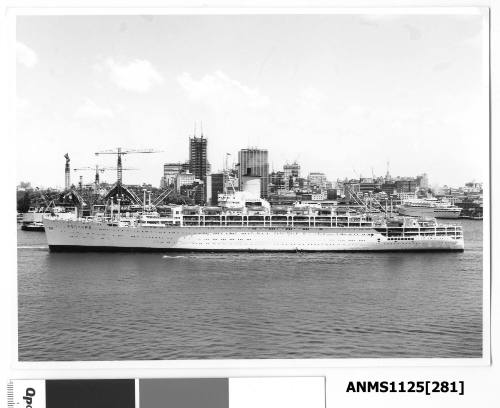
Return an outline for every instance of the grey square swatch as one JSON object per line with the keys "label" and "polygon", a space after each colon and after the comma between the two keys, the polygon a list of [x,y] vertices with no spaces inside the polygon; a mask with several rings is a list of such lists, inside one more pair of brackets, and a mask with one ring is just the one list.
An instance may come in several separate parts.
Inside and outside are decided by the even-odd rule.
{"label": "grey square swatch", "polygon": [[216,379],[212,378],[208,379],[180,379],[141,379],[139,382],[140,408],[229,408],[229,401],[228,378]]}

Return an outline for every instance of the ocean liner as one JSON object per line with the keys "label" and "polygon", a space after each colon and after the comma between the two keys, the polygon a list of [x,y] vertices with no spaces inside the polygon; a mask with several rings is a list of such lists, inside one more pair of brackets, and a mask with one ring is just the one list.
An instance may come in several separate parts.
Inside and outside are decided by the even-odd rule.
{"label": "ocean liner", "polygon": [[461,212],[461,208],[452,204],[447,201],[439,201],[435,199],[412,199],[404,202],[398,209],[399,214],[404,216],[423,217],[429,217],[451,219],[459,218]]}
{"label": "ocean liner", "polygon": [[464,240],[461,226],[436,223],[435,219],[402,218],[392,219],[362,213],[340,212],[335,207],[307,206],[293,206],[285,208],[272,208],[265,199],[246,197],[242,191],[231,195],[223,195],[219,201],[220,207],[176,206],[168,207],[162,214],[151,211],[132,214],[122,211],[119,206],[108,216],[97,216],[85,218],[61,219],[56,215],[43,218],[48,243],[50,251],[251,251],[464,251]]}

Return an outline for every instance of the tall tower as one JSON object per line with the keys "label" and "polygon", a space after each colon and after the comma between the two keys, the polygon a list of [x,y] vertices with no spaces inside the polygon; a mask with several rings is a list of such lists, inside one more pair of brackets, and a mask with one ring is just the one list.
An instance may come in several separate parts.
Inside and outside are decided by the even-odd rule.
{"label": "tall tower", "polygon": [[387,161],[387,169],[385,177],[385,181],[390,181],[391,179],[390,170],[389,172],[390,168],[390,163],[391,162]]}
{"label": "tall tower", "polygon": [[269,173],[268,151],[265,149],[250,148],[240,150],[238,154],[239,164],[239,188],[242,189],[242,184],[243,176],[261,176],[261,197],[266,199],[268,195]]}
{"label": "tall tower", "polygon": [[189,171],[195,175],[195,178],[205,181],[206,179],[208,167],[207,156],[207,139],[202,136],[199,138],[195,136],[189,139]]}
{"label": "tall tower", "polygon": [[68,154],[67,152],[64,156],[66,160],[65,167],[65,190],[69,190],[70,186],[70,159]]}
{"label": "tall tower", "polygon": [[196,129],[195,134],[189,140],[189,171],[194,175],[195,179],[200,179],[203,183],[203,192],[199,199],[200,202],[205,202],[209,195],[209,191],[206,191],[208,187],[208,182],[207,175],[209,172],[209,164],[207,160],[207,139],[203,137],[203,130],[201,130],[201,134],[199,138],[196,135]]}

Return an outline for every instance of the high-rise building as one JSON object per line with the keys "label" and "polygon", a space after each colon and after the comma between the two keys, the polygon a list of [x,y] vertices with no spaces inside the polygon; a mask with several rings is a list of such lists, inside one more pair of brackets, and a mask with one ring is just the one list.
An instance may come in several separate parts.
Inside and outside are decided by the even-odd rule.
{"label": "high-rise building", "polygon": [[288,190],[293,188],[296,181],[300,176],[300,165],[296,162],[290,164],[287,163],[283,166],[285,183],[285,188]]}
{"label": "high-rise building", "polygon": [[381,183],[379,183],[376,179],[370,178],[361,178],[359,182],[360,186],[360,192],[363,193],[371,193],[378,192],[381,188]]}
{"label": "high-rise building", "polygon": [[381,190],[384,192],[389,196],[390,196],[396,193],[397,191],[397,187],[395,182],[393,181],[385,181],[381,186]]}
{"label": "high-rise building", "polygon": [[243,176],[261,176],[261,197],[265,199],[268,195],[269,172],[268,151],[265,149],[250,148],[240,150],[238,154],[239,164],[238,168],[239,170],[239,188],[242,189],[242,182]]}
{"label": "high-rise building", "polygon": [[225,192],[225,185],[226,177],[224,173],[215,173],[210,175],[211,183],[211,205],[217,205],[218,203],[218,194],[221,194]]}
{"label": "high-rise building", "polygon": [[207,139],[203,137],[203,132],[199,138],[195,135],[189,139],[189,170],[195,177],[203,185],[202,192],[196,195],[196,202],[199,204],[205,203],[211,194],[207,181],[207,176],[209,173],[209,164],[207,160]]}
{"label": "high-rise building", "polygon": [[320,172],[310,172],[308,178],[311,187],[316,187],[320,189],[326,189],[327,179],[325,174]]}
{"label": "high-rise building", "polygon": [[177,175],[175,184],[177,192],[181,192],[181,187],[187,185],[192,185],[195,181],[195,175],[189,172],[187,173],[180,173]]}
{"label": "high-rise building", "polygon": [[207,139],[202,136],[199,138],[195,136],[189,139],[189,170],[196,178],[205,182],[208,171],[207,150]]}
{"label": "high-rise building", "polygon": [[416,190],[418,186],[416,180],[412,178],[403,178],[405,179],[400,179],[395,181],[397,194],[398,193],[415,193]]}
{"label": "high-rise building", "polygon": [[166,187],[174,185],[176,181],[177,175],[182,172],[184,172],[183,167],[183,163],[165,163],[164,166],[163,182]]}
{"label": "high-rise building", "polygon": [[286,187],[287,181],[284,176],[284,172],[280,171],[277,171],[275,172],[270,173],[269,180],[269,194],[273,194],[280,193],[286,190],[285,185]]}
{"label": "high-rise building", "polygon": [[185,162],[181,164],[181,172],[186,173],[186,172],[190,172],[190,163],[188,159],[186,162],[185,160]]}
{"label": "high-rise building", "polygon": [[310,189],[310,183],[308,179],[302,177],[297,180],[298,186],[298,188],[304,191]]}
{"label": "high-rise building", "polygon": [[297,162],[293,162],[295,163],[289,164],[288,163],[283,166],[285,178],[296,177],[300,177],[300,166]]}

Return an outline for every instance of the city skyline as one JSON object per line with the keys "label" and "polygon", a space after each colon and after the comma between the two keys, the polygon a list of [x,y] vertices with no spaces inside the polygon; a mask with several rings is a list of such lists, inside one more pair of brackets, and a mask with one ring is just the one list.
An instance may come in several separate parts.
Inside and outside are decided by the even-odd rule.
{"label": "city skyline", "polygon": [[[351,180],[385,179],[389,173],[392,180],[398,179],[413,178],[423,175],[430,176],[426,171],[421,171],[414,174],[394,174],[390,168],[390,161],[387,162],[385,172],[379,171],[378,173],[374,168],[370,168],[370,174],[356,173],[348,174],[348,172],[342,175],[331,177],[321,169],[316,168],[305,171],[299,160],[287,161],[276,167],[273,163],[269,162],[269,176],[278,172],[286,173],[285,168],[291,165],[299,165],[301,177],[307,179],[312,175],[317,174],[323,174],[329,182]],[[168,166],[179,165],[179,172],[181,172],[180,167],[185,166],[189,168],[185,172],[195,174],[189,170],[190,164],[189,155],[188,158],[184,158],[171,162],[165,162],[161,164],[161,169],[157,172],[160,179],[159,183],[142,181],[137,183],[128,182],[125,180],[124,184],[146,185],[150,184],[157,187],[161,184],[161,179],[163,178],[164,166]],[[89,166],[87,173],[75,172],[74,166],[70,166],[70,185],[77,186],[82,175],[84,185],[93,185],[95,182],[95,170]],[[117,172],[116,163],[110,163],[111,169],[104,172],[98,164],[100,183],[113,184],[117,182]],[[457,185],[433,182],[431,176],[429,185],[433,187],[460,187],[470,182],[483,183],[483,180],[471,179],[465,180],[463,184]],[[218,168],[213,169],[207,174],[220,174],[227,170],[238,171],[238,160],[233,161],[228,164],[228,169],[224,168],[225,164]],[[16,184],[29,183],[32,187],[47,188],[55,188],[64,189],[61,185],[56,184],[50,185],[34,184],[30,179],[19,179]],[[225,153],[233,157],[237,157],[242,150],[267,150],[254,146],[243,148],[234,154],[230,153]],[[66,175],[61,169],[60,173],[64,179],[63,185],[66,185]],[[139,170],[136,168],[129,168],[124,167],[124,170]],[[189,141],[193,136],[188,136]],[[208,162],[209,167],[211,167],[209,159]],[[141,175],[135,178],[141,179]],[[204,138],[208,143],[208,138]]]}
{"label": "city skyline", "polygon": [[[299,178],[306,179],[322,174],[328,182],[335,182],[375,180],[400,180],[422,176],[429,178],[429,174],[423,170],[415,174],[393,174],[390,168],[390,161],[386,162],[386,173],[375,173],[373,166],[369,175],[360,173],[351,175],[345,174],[333,178],[320,169],[305,171],[298,160],[287,161],[278,167],[274,167],[272,163],[268,162],[268,183],[271,183],[271,176],[281,172],[285,176],[291,172],[290,168],[298,168]],[[96,164],[95,171],[93,167],[83,168],[74,168],[69,163],[69,155],[62,156],[66,159],[65,170],[69,167],[70,171],[64,173],[64,185],[77,186],[81,180],[84,185],[95,185],[95,173],[99,168],[99,178],[102,184],[115,184],[117,180],[117,167],[102,167]],[[196,173],[203,170],[192,171],[197,165],[190,159],[193,154],[197,162],[200,153],[193,149],[193,141],[203,141],[205,152],[209,144],[207,136],[194,134],[188,136],[189,150],[187,157],[173,162],[166,162],[162,164],[159,186],[165,181],[165,167],[175,169],[174,174],[184,173],[191,174],[197,179],[202,180],[204,178],[196,177]],[[207,173],[213,175],[221,174],[227,171],[234,171],[240,175],[241,165],[240,160],[229,161],[227,157],[240,157],[242,152],[253,151],[264,151],[268,157],[268,150],[253,146],[240,149],[236,154],[226,153],[223,166]],[[467,183],[473,182],[483,184],[482,180],[471,179],[458,186],[429,182],[429,187],[435,188],[446,187],[462,187]],[[58,185],[33,185],[30,180],[18,180],[18,186],[22,184],[29,184],[33,187],[64,189]],[[134,185],[150,185],[157,187],[155,183],[141,182]],[[81,172],[75,174],[75,170],[88,170],[84,177]],[[210,161],[207,159],[207,169],[211,168]],[[136,170],[138,169],[124,167],[124,170]],[[122,161],[127,156],[123,155]],[[107,179],[103,174],[108,174]],[[126,182],[123,184],[135,184]]]}
{"label": "city skyline", "polygon": [[[29,181],[38,186],[63,186],[63,154],[69,152],[72,168],[96,165],[115,166],[114,157],[96,159],[93,152],[113,148],[157,148],[165,153],[125,157],[124,166],[140,169],[124,175],[124,183],[159,185],[164,163],[184,161],[194,120],[202,122],[208,143],[208,159],[214,172],[223,167],[226,152],[230,152],[235,162],[238,150],[253,146],[268,150],[270,171],[297,160],[305,174],[316,171],[325,173],[329,179],[364,176],[385,175],[387,161],[391,162],[391,174],[406,176],[428,173],[432,184],[462,185],[471,180],[484,181],[488,170],[486,162],[488,143],[487,80],[484,76],[484,15],[473,11],[470,15],[342,15],[144,16],[71,16],[18,17],[17,28],[17,134],[24,147],[18,150],[17,181]],[[113,183],[117,177],[109,171],[102,179]],[[256,31],[264,34],[252,39],[247,33]],[[90,26],[94,36],[84,36]],[[72,171],[73,183],[79,176]]]}

